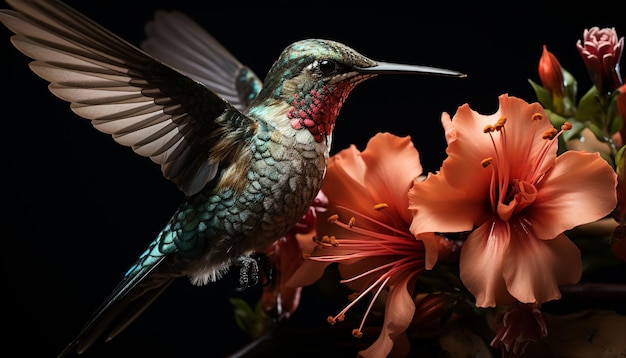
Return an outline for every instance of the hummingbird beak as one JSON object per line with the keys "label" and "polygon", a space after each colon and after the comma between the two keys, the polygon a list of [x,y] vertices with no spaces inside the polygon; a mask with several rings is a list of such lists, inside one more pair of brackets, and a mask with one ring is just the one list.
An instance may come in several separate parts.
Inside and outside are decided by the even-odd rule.
{"label": "hummingbird beak", "polygon": [[458,77],[464,78],[468,76],[466,74],[455,71],[440,68],[424,66],[399,64],[383,62],[378,62],[378,64],[371,67],[354,67],[359,73],[368,74],[427,74]]}

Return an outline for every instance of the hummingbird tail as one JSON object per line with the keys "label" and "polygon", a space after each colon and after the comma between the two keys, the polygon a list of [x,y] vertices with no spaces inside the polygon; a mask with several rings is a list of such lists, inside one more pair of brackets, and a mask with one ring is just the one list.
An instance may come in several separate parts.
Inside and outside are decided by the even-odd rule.
{"label": "hummingbird tail", "polygon": [[151,303],[165,291],[177,276],[157,274],[155,270],[162,261],[164,257],[149,266],[134,266],[111,294],[95,312],[76,338],[59,354],[58,358],[64,357],[75,349],[78,354],[82,354],[91,346],[106,332],[105,342],[113,339],[132,323]]}

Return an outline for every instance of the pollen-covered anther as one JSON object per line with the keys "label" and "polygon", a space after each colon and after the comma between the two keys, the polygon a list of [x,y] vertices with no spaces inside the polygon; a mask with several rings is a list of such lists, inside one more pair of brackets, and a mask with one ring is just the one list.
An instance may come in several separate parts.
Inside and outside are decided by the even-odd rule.
{"label": "pollen-covered anther", "polygon": [[315,236],[313,240],[318,244],[318,248],[320,246],[322,247],[339,246],[338,242],[335,236],[324,235],[321,239],[319,237]]}
{"label": "pollen-covered anther", "polygon": [[503,128],[507,120],[507,118],[505,117],[501,117],[494,125],[494,130],[499,131]]}
{"label": "pollen-covered anther", "polygon": [[566,121],[566,123],[565,121],[561,127],[561,130],[566,131],[571,130],[572,128],[572,127],[571,123]]}
{"label": "pollen-covered anther", "polygon": [[488,167],[491,163],[492,163],[493,159],[492,157],[490,157],[483,159],[481,162],[481,166],[484,168]]}
{"label": "pollen-covered anther", "polygon": [[352,335],[356,338],[362,338],[363,334],[363,332],[359,329],[353,329],[352,331]]}
{"label": "pollen-covered anther", "polygon": [[531,118],[533,119],[531,120],[541,120],[543,119],[543,115],[540,113],[536,113],[534,114],[533,114]]}
{"label": "pollen-covered anther", "polygon": [[558,131],[554,128],[549,128],[551,129],[547,129],[542,135],[542,139],[552,139],[557,135]]}
{"label": "pollen-covered anther", "polygon": [[348,225],[351,229],[354,226],[356,219],[353,217],[351,217],[348,223]]}
{"label": "pollen-covered anther", "polygon": [[332,224],[336,222],[339,218],[339,215],[337,214],[335,214],[328,217],[327,222],[331,223]]}
{"label": "pollen-covered anther", "polygon": [[327,246],[329,245],[325,245],[323,241],[323,237],[321,240],[318,236],[313,236],[312,239],[317,245],[313,248],[314,252],[318,252],[322,250],[323,248],[323,246]]}
{"label": "pollen-covered anther", "polygon": [[483,130],[484,133],[490,133],[494,131],[494,127],[491,125],[486,125]]}
{"label": "pollen-covered anther", "polygon": [[388,204],[384,203],[377,203],[379,204],[375,204],[374,207],[375,210],[380,210],[388,207]]}
{"label": "pollen-covered anther", "polygon": [[327,319],[328,324],[333,325],[337,323],[337,321],[334,317],[330,316],[328,316]]}
{"label": "pollen-covered anther", "polygon": [[343,322],[345,319],[345,315],[344,313],[340,313],[340,314],[336,316],[336,321],[341,322]]}

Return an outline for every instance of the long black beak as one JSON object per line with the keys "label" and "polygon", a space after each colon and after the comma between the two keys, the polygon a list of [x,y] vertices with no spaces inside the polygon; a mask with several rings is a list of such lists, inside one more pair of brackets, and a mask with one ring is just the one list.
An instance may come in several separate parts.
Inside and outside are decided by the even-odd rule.
{"label": "long black beak", "polygon": [[370,67],[358,67],[354,68],[360,73],[375,74],[426,74],[459,77],[467,77],[466,74],[451,70],[427,66],[409,65],[392,63],[382,62],[378,62],[377,65]]}

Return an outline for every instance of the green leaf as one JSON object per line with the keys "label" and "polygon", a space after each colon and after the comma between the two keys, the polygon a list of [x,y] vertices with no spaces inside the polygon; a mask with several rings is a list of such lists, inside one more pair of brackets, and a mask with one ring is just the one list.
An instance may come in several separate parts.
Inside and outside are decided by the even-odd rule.
{"label": "green leaf", "polygon": [[608,112],[607,116],[610,122],[609,127],[609,134],[612,135],[618,132],[623,128],[624,124],[624,120],[621,116],[617,108],[617,94],[616,96],[617,91],[615,91],[609,100],[610,100],[608,108]]}
{"label": "green leaf", "polygon": [[256,338],[262,335],[266,330],[268,325],[267,318],[261,309],[260,299],[254,310],[245,300],[237,298],[230,298],[230,301],[234,308],[234,316],[236,323],[240,329],[251,337]]}
{"label": "green leaf", "polygon": [[568,119],[552,111],[553,110],[545,109],[546,113],[551,123],[555,128],[559,129]]}
{"label": "green leaf", "polygon": [[598,126],[602,126],[602,109],[600,103],[597,98],[597,92],[595,86],[592,86],[588,92],[580,99],[577,110],[576,117],[579,121],[583,122],[590,121]]}
{"label": "green leaf", "polygon": [[251,307],[247,303],[245,300],[237,298],[230,298],[230,301],[234,308],[234,317],[237,324],[242,330],[247,332],[247,328],[248,328],[251,320],[255,319],[255,314]]}
{"label": "green leaf", "polygon": [[621,167],[620,165],[622,160],[624,160],[624,154],[626,151],[626,145],[624,145],[618,150],[615,156],[615,161],[616,167],[618,170],[619,171]]}
{"label": "green leaf", "polygon": [[563,74],[564,80],[565,96],[571,99],[574,103],[577,97],[577,82],[575,78],[571,75],[571,73],[563,68],[561,68]]}
{"label": "green leaf", "polygon": [[551,110],[553,109],[553,105],[551,93],[546,89],[540,85],[529,79],[529,82],[533,88],[537,97],[538,102],[546,109],[550,109]]}

